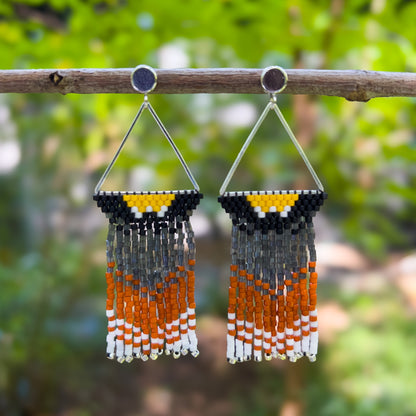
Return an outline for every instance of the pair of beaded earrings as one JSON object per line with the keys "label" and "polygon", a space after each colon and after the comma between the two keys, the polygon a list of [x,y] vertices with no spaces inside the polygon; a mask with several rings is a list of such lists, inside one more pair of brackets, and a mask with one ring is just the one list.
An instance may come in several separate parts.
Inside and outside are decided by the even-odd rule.
{"label": "pair of beaded earrings", "polygon": [[[270,94],[270,100],[243,146],[220,189],[219,201],[232,220],[231,255],[228,315],[227,360],[232,364],[253,359],[257,361],[279,358],[294,361],[305,355],[315,362],[318,346],[316,295],[317,281],[313,218],[327,196],[320,181],[278,107],[275,96],[286,87],[287,75],[281,67],[269,67],[263,71],[260,82],[265,91]],[[144,95],[144,100],[113,159],[96,186],[93,198],[109,220],[107,240],[107,292],[106,313],[108,320],[107,357],[122,362],[131,362],[134,358],[155,359],[164,352],[177,358],[190,352],[194,357],[198,356],[195,309],[195,242],[190,217],[203,196],[196,181],[171,137],[148,100],[147,95],[156,88],[157,74],[150,66],[139,65],[133,72],[131,77],[133,88]],[[150,112],[180,161],[194,189],[189,190],[142,192],[100,191],[101,187],[118,157],[135,124],[146,109]],[[318,190],[260,191],[226,192],[227,187],[246,150],[270,110],[275,112],[315,180]]]}

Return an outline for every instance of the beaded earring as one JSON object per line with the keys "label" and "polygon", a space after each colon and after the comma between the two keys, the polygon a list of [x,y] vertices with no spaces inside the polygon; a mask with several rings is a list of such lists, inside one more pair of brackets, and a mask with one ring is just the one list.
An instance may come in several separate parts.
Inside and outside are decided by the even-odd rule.
{"label": "beaded earring", "polygon": [[[190,352],[195,358],[199,354],[197,346],[195,308],[195,243],[190,217],[203,196],[199,191],[199,187],[178,149],[148,100],[147,93],[153,91],[157,82],[157,74],[151,67],[140,65],[133,71],[131,79],[133,88],[144,95],[144,100],[113,159],[96,186],[93,198],[109,220],[108,232],[106,244],[107,250],[107,292],[106,313],[108,320],[107,349],[107,357],[122,362],[130,362],[135,358],[141,358],[144,362],[150,358],[154,360],[163,352],[177,358]],[[140,192],[100,191],[102,185],[118,157],[129,135],[142,113],[147,108],[175,152],[194,188],[190,190]]]}
{"label": "beaded earring", "polygon": [[[281,92],[287,85],[287,74],[281,67],[268,67],[262,72],[261,85],[270,96],[269,102],[246,140],[220,189],[219,201],[232,220],[231,255],[228,314],[227,359],[231,364],[248,360],[262,361],[262,350],[267,361],[273,358],[288,359],[293,362],[304,355],[315,362],[318,348],[317,301],[316,291],[317,287],[316,256],[314,241],[315,234],[312,219],[327,197],[324,188],[278,107],[275,94]],[[286,131],[305,163],[317,186],[318,190],[289,190],[226,192],[227,187],[246,150],[270,110],[275,112]]]}

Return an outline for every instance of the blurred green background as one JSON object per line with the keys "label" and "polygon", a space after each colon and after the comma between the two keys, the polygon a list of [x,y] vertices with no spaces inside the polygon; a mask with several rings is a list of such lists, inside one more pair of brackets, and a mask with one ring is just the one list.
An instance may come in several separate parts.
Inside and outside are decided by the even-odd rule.
{"label": "blurred green background", "polygon": [[[0,415],[51,415],[74,416],[105,415],[416,415],[416,218],[416,100],[412,98],[374,99],[367,103],[348,102],[337,97],[280,96],[279,104],[327,189],[329,198],[316,220],[319,273],[320,351],[317,362],[225,364],[227,273],[229,258],[229,221],[216,202],[219,187],[248,133],[267,101],[266,96],[216,95],[151,96],[151,101],[189,164],[206,196],[192,218],[198,241],[197,282],[198,330],[201,354],[198,359],[164,357],[154,362],[120,365],[105,359],[105,243],[106,221],[91,199],[94,187],[121,140],[141,102],[140,95],[40,95],[7,94],[0,97]],[[36,0],[0,1],[0,49],[1,69],[134,67],[142,62],[155,67],[232,67],[257,68],[275,65],[291,68],[416,71],[416,2],[411,0],[291,1],[255,0],[140,0]],[[106,185],[107,189],[176,189],[189,186],[177,159],[149,116],[142,117]],[[269,117],[251,146],[229,189],[272,189],[313,186],[298,155],[273,115]]]}

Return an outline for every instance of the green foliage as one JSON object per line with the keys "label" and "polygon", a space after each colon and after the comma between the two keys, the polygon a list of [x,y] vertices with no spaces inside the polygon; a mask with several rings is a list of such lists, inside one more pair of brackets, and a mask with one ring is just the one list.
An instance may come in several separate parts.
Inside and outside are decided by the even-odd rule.
{"label": "green foliage", "polygon": [[416,406],[416,400],[413,387],[414,381],[414,375],[412,369],[416,363],[416,355],[413,347],[416,341],[416,334],[413,323],[407,319],[401,311],[401,301],[390,288],[379,295],[375,303],[374,297],[367,294],[354,294],[346,303],[353,323],[349,330],[342,333],[332,345],[325,358],[325,367],[327,372],[331,374],[331,389],[336,399],[330,400],[322,406],[319,414],[345,414],[350,413],[360,415],[412,415]]}
{"label": "green foliage", "polygon": [[[72,403],[73,414],[100,414],[103,396],[75,398],[102,376],[102,367],[86,366],[86,361],[101,347],[104,336],[100,304],[96,309],[96,292],[102,293],[100,273],[95,268],[95,250],[102,242],[104,222],[99,222],[89,195],[113,155],[141,102],[140,95],[11,95],[0,97],[0,144],[17,136],[22,158],[12,173],[0,175],[0,216],[7,221],[0,229],[0,414],[44,414],[58,409],[60,396]],[[157,67],[169,65],[167,50],[176,65],[195,67],[263,67],[276,64],[285,67],[416,71],[416,5],[413,1],[394,0],[390,1],[234,0],[211,1],[97,0],[1,0],[0,5],[0,50],[2,69],[106,67],[133,67],[142,62]],[[306,151],[330,195],[323,212],[346,239],[372,258],[381,261],[394,250],[406,251],[415,245],[416,127],[414,98],[374,99],[367,103],[353,103],[334,97],[312,97],[306,107],[315,115],[304,136]],[[416,407],[411,390],[415,357],[411,353],[415,340],[407,317],[391,311],[400,309],[399,301],[385,298],[379,300],[388,306],[383,319],[395,323],[379,329],[361,321],[324,350],[321,361],[329,363],[322,371],[308,367],[299,370],[307,382],[305,407],[308,415],[357,414],[413,414]],[[212,218],[220,211],[215,199],[220,185],[252,125],[230,126],[221,117],[232,105],[244,102],[260,113],[266,102],[265,96],[171,96],[152,96],[150,100],[186,159],[206,196],[199,209]],[[268,117],[246,156],[231,186],[261,188],[308,181],[298,156],[274,117]],[[145,116],[137,126],[107,185],[118,189],[130,186],[133,167],[146,168],[157,180],[147,185],[170,189],[188,185],[182,169],[151,118]],[[240,398],[239,414],[274,414],[285,398],[272,370],[254,372],[266,385]],[[295,132],[304,131],[303,111],[297,98],[282,95],[278,101]],[[358,296],[349,306],[358,317],[368,309],[368,298]],[[218,269],[206,269],[207,280],[218,274]],[[211,310],[222,309],[220,297],[211,306]],[[4,107],[10,109],[10,120],[4,120]],[[83,344],[74,341],[86,329]],[[218,287],[206,285],[212,297]],[[145,182],[145,171],[139,171],[140,180]],[[393,373],[402,381],[394,386]],[[95,376],[83,381],[89,370]]]}

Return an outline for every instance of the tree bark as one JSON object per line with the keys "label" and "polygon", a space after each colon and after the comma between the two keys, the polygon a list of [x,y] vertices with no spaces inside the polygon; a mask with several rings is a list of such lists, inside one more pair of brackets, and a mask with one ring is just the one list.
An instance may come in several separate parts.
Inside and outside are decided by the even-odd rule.
{"label": "tree bark", "polygon": [[[287,69],[288,79],[287,86],[283,93],[292,94],[322,95],[343,97],[351,101],[366,101],[378,97],[416,97],[416,73],[383,72],[356,70],[325,70]],[[26,70],[0,70],[0,93],[58,93],[62,94],[137,93],[131,86],[130,77],[133,69],[125,68],[118,69],[48,69]],[[221,69],[157,69],[157,87],[151,94],[237,93],[242,94],[259,94],[264,93],[260,80],[262,69],[219,68]]]}

